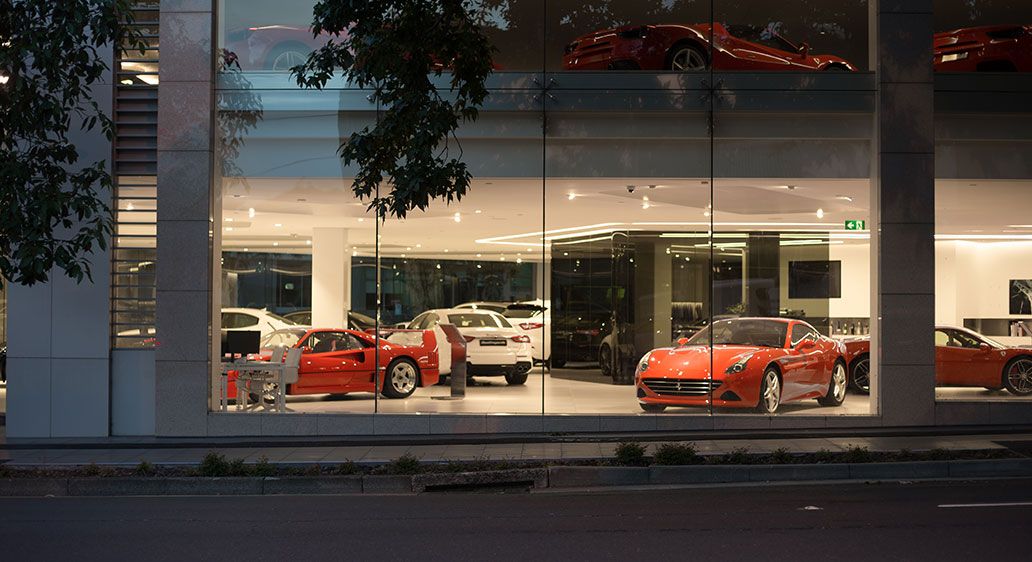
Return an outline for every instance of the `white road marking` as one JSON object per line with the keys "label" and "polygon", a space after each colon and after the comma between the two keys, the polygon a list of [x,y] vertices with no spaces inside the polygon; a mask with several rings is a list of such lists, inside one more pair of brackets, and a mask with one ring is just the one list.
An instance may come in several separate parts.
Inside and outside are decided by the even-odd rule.
{"label": "white road marking", "polygon": [[961,504],[941,504],[936,507],[940,508],[962,508],[985,507],[1009,507],[1032,506],[1032,502],[1006,502],[1004,503],[983,503]]}

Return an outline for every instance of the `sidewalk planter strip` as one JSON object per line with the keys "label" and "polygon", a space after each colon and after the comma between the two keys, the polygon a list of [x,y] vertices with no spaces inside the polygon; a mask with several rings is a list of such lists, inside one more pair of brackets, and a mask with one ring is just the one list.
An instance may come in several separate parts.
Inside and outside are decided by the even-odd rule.
{"label": "sidewalk planter strip", "polygon": [[850,477],[850,465],[834,464],[799,464],[797,465],[761,465],[749,466],[749,480],[754,482],[773,481],[799,481],[845,479]]}
{"label": "sidewalk planter strip", "polygon": [[[949,476],[948,461],[924,461],[919,462],[873,463],[847,465],[849,473],[848,478],[855,479],[918,478],[945,478]],[[977,462],[1000,462],[998,461],[973,461]]]}
{"label": "sidewalk planter strip", "polygon": [[715,483],[746,482],[750,481],[749,474],[750,467],[741,465],[719,466],[687,465],[683,466],[654,466],[649,469],[649,484],[682,484]]}

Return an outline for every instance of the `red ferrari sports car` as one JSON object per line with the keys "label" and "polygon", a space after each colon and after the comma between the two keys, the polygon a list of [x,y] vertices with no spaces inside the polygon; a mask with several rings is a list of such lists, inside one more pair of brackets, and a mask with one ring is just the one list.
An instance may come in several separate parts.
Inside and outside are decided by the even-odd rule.
{"label": "red ferrari sports car", "polygon": [[1032,25],[999,25],[960,29],[934,34],[934,70],[944,72],[1032,72]]}
{"label": "red ferrari sports car", "polygon": [[705,71],[712,62],[714,70],[785,71],[856,71],[855,67],[840,57],[824,54],[811,54],[807,43],[793,43],[771,29],[757,26],[712,24],[713,44],[710,49],[710,23],[683,25],[679,24],[633,25],[596,31],[580,37],[566,46],[563,62],[565,70],[668,70],[684,72]]}
{"label": "red ferrari sports car", "polygon": [[734,408],[755,408],[762,413],[774,413],[782,402],[816,398],[822,406],[840,406],[845,398],[847,379],[844,347],[840,342],[820,335],[815,328],[803,321],[777,318],[736,318],[717,321],[688,339],[679,340],[678,347],[653,349],[641,359],[635,373],[638,401],[646,412],[660,412],[668,406],[708,406]]}
{"label": "red ferrari sports car", "polygon": [[[1032,348],[1010,348],[966,328],[941,326],[935,328],[936,386],[967,387],[982,387],[992,390],[1005,389],[1014,395],[1023,396],[1032,395]],[[870,342],[868,338],[845,344],[852,349],[850,364],[851,386],[860,392],[867,393],[870,389]]]}
{"label": "red ferrari sports car", "polygon": [[[270,360],[272,347],[280,346],[303,349],[299,367],[297,383],[288,385],[287,395],[318,394],[340,394],[354,392],[374,392],[374,372],[376,344],[374,336],[360,331],[335,329],[282,329],[271,333],[262,342],[263,351],[255,359]],[[395,331],[379,339],[379,364],[384,373],[381,393],[388,398],[405,398],[413,394],[417,387],[435,385],[439,378],[439,363],[436,339],[432,330]],[[230,372],[229,396],[236,396],[235,373]]]}

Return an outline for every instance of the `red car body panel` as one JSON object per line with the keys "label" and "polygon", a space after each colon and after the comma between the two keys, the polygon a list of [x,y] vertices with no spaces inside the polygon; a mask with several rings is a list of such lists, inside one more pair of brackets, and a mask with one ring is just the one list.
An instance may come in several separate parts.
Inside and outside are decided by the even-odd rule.
{"label": "red car body panel", "polygon": [[[832,381],[832,370],[837,360],[844,359],[845,348],[840,342],[821,336],[810,348],[793,350],[790,346],[792,327],[797,324],[809,325],[801,321],[782,319],[745,319],[741,320],[765,320],[788,323],[785,344],[781,348],[739,345],[715,345],[712,349],[712,378],[710,370],[710,346],[695,345],[656,349],[650,352],[647,369],[643,372],[636,370],[635,382],[638,390],[638,399],[641,403],[671,406],[709,406],[728,408],[753,408],[759,404],[762,377],[768,366],[775,364],[781,373],[782,385],[781,402],[818,398],[826,396]],[[732,374],[725,373],[728,368],[746,355],[751,356],[742,372]],[[682,392],[698,392],[694,395],[674,395]]]}
{"label": "red car body panel", "polygon": [[934,57],[933,62],[935,71],[944,72],[1009,71],[1032,72],[1032,25],[998,25],[978,27],[965,28],[934,34]]}
{"label": "red car body panel", "polygon": [[[987,349],[935,345],[936,374],[936,386],[1004,388],[1002,383],[1004,367],[1013,359],[1022,356],[1032,357],[1032,349],[1022,348],[993,348]],[[870,353],[870,344],[869,337],[849,343],[853,358]],[[958,330],[958,328],[939,326],[935,330]]]}
{"label": "red car body panel", "polygon": [[[344,333],[352,335],[359,339],[364,345],[363,349],[334,351],[319,353],[307,351],[301,357],[297,383],[288,385],[287,395],[322,394],[340,394],[354,392],[373,392],[376,338],[368,333],[351,330],[327,329],[309,329],[293,347],[303,347],[311,335],[325,332]],[[380,351],[379,363],[382,370],[397,358],[408,358],[417,364],[419,372],[419,387],[433,386],[439,379],[439,359],[437,342],[432,330],[419,330],[422,334],[422,344],[417,346],[400,345],[385,340],[386,333],[379,339]],[[229,394],[231,398],[236,396],[235,371],[229,373]],[[270,357],[270,351],[265,351],[256,358],[267,361]],[[409,330],[393,330],[390,332],[403,332]]]}
{"label": "red car body panel", "polygon": [[855,67],[843,59],[834,55],[801,53],[771,47],[734,36],[723,24],[712,23],[713,49],[709,49],[711,24],[662,24],[642,26],[631,25],[597,31],[581,36],[567,46],[562,65],[567,70],[668,70],[669,57],[675,44],[690,43],[711,54],[714,70],[789,71],[808,71],[823,70],[831,66],[838,66],[845,70],[856,71]]}

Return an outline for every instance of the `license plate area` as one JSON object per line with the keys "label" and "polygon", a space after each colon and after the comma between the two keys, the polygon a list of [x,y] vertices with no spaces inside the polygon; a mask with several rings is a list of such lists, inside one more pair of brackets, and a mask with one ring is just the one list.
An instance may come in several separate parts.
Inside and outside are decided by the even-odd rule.
{"label": "license plate area", "polygon": [[503,347],[507,345],[506,340],[502,339],[480,339],[479,342],[480,346]]}

